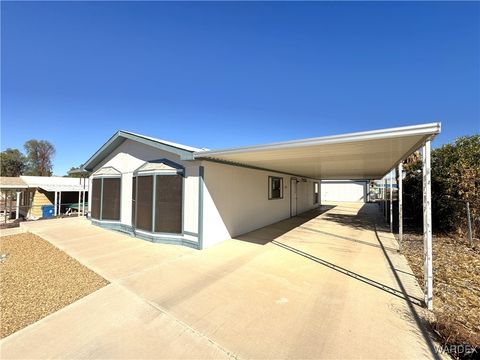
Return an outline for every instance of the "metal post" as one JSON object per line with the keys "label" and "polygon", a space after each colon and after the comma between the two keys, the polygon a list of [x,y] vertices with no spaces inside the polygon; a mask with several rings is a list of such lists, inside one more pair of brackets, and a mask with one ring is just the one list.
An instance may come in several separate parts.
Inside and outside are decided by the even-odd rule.
{"label": "metal post", "polygon": [[58,215],[61,216],[61,201],[62,193],[60,190],[58,200],[59,203],[58,206],[59,206]]}
{"label": "metal post", "polygon": [[398,201],[399,219],[399,228],[398,232],[399,236],[399,250],[402,251],[403,239],[403,165],[401,162],[398,166]]}
{"label": "metal post", "polygon": [[7,223],[7,203],[8,195],[8,191],[5,191],[3,201],[4,219],[4,223]]}
{"label": "metal post", "polygon": [[432,256],[432,228],[431,205],[431,163],[430,159],[431,147],[431,143],[429,139],[423,146],[423,217],[424,247],[424,283],[425,303],[428,309],[432,311],[433,305],[433,279]]}
{"label": "metal post", "polygon": [[19,219],[20,205],[20,200],[21,192],[17,191],[16,194],[16,215],[15,219]]}
{"label": "metal post", "polygon": [[389,218],[390,226],[390,230],[393,234],[393,179],[394,169],[392,169],[390,173],[390,185],[389,189],[390,193],[390,202],[389,206],[390,210]]}
{"label": "metal post", "polygon": [[387,178],[385,178],[384,185],[384,202],[383,200],[384,208],[384,217],[386,222],[387,220]]}
{"label": "metal post", "polygon": [[473,241],[472,230],[470,212],[470,208],[468,200],[466,203],[467,221],[468,228],[468,232],[470,247],[474,247]]}
{"label": "metal post", "polygon": [[9,210],[8,218],[11,219],[12,207],[13,196],[13,192],[10,192]]}
{"label": "metal post", "polygon": [[57,214],[58,200],[58,193],[59,192],[55,191],[54,204],[54,216],[58,215]]}
{"label": "metal post", "polygon": [[81,191],[78,192],[78,197],[77,212],[77,216],[80,216],[81,202]]}

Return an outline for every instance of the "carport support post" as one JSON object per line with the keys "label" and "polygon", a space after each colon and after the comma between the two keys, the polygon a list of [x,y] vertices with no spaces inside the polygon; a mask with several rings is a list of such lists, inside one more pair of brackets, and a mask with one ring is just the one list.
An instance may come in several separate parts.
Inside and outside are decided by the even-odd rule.
{"label": "carport support post", "polygon": [[432,226],[431,203],[431,145],[430,139],[423,146],[423,221],[424,243],[424,281],[425,303],[428,309],[432,311],[433,305],[433,279],[432,256]]}
{"label": "carport support post", "polygon": [[386,222],[387,220],[387,178],[385,178],[384,187],[384,216]]}
{"label": "carport support post", "polygon": [[398,196],[399,224],[398,234],[399,238],[399,250],[402,251],[403,235],[403,177],[403,165],[401,162],[398,166]]}
{"label": "carport support post", "polygon": [[58,215],[62,216],[61,215],[61,201],[62,193],[63,192],[59,191],[58,204],[59,209],[58,210]]}
{"label": "carport support post", "polygon": [[56,191],[55,190],[54,206],[54,216],[58,215],[57,214],[58,198],[58,192]]}
{"label": "carport support post", "polygon": [[80,216],[81,204],[81,193],[83,192],[79,191],[78,194],[78,203],[77,212],[77,216]]}
{"label": "carport support post", "polygon": [[19,219],[20,205],[20,200],[21,192],[17,191],[16,194],[16,217],[14,218]]}
{"label": "carport support post", "polygon": [[390,205],[389,203],[390,213],[389,215],[390,219],[389,218],[390,225],[390,229],[393,234],[393,176],[395,169],[392,169],[390,173],[390,189],[389,187],[390,193]]}
{"label": "carport support post", "polygon": [[85,191],[81,192],[83,193],[82,204],[82,216],[85,216],[85,199],[86,193]]}

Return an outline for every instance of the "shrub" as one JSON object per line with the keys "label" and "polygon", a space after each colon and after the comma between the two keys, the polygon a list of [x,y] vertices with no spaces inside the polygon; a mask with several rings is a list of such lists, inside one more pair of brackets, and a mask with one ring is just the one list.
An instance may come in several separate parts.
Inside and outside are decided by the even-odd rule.
{"label": "shrub", "polygon": [[[473,135],[458,138],[453,143],[444,145],[432,151],[432,224],[434,232],[450,232],[454,231],[465,232],[467,225],[465,202],[469,201],[470,205],[473,233],[479,235],[480,229],[480,135]],[[417,153],[406,162],[405,167],[406,175],[404,180],[405,200],[405,217],[411,219],[413,225],[421,226],[423,221],[422,210],[422,167],[421,160]]]}

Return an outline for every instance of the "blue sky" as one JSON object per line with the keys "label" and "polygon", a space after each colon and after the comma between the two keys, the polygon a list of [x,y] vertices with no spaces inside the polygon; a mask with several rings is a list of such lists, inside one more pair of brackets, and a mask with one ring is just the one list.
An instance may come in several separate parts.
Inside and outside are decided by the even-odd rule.
{"label": "blue sky", "polygon": [[23,143],[31,138],[46,139],[55,144],[54,174],[63,175],[70,167],[81,164],[119,128],[199,147],[219,148],[320,136],[437,121],[442,121],[443,129],[434,146],[451,141],[458,136],[480,132],[480,6],[478,2],[367,3],[329,2],[285,3],[237,2],[233,3],[113,2],[1,2],[1,150],[11,146],[23,149]]}

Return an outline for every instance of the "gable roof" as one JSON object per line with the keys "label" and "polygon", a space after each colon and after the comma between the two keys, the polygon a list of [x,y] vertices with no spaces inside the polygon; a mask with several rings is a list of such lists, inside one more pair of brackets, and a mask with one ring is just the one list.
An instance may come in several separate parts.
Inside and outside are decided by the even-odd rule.
{"label": "gable roof", "polygon": [[156,138],[135,133],[123,130],[119,130],[94,154],[89,158],[82,168],[88,171],[91,171],[113,151],[125,141],[128,139],[134,141],[179,155],[182,160],[193,160],[193,153],[204,151],[204,149],[197,148],[184,145]]}

